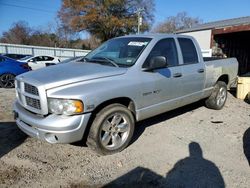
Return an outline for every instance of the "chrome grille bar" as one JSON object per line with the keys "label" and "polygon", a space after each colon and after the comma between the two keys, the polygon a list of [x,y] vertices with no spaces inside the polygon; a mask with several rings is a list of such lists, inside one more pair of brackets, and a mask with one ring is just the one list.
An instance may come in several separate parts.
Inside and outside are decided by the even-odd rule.
{"label": "chrome grille bar", "polygon": [[25,98],[26,100],[26,104],[31,107],[35,108],[39,110],[41,110],[41,107],[40,100],[36,99],[26,96]]}
{"label": "chrome grille bar", "polygon": [[24,83],[24,88],[25,92],[35,95],[39,96],[39,93],[37,88],[36,87],[26,83]]}

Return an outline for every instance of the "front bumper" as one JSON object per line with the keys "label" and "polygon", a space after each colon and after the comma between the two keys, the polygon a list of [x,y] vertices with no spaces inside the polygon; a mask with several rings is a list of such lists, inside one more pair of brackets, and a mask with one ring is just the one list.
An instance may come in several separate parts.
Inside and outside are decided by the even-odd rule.
{"label": "front bumper", "polygon": [[16,123],[20,129],[28,135],[39,139],[44,140],[50,143],[72,143],[81,140],[83,137],[84,132],[87,126],[88,121],[90,117],[91,113],[83,114],[82,115],[68,116],[58,115],[52,114],[45,117],[34,114],[30,112],[25,109],[15,100],[14,107],[14,112],[16,115]]}

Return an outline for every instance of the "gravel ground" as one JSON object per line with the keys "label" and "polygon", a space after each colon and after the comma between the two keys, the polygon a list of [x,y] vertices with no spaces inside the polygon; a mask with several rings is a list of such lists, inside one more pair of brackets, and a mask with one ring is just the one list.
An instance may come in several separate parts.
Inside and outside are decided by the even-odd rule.
{"label": "gravel ground", "polygon": [[250,170],[247,158],[250,150],[245,144],[250,141],[250,105],[229,95],[225,107],[220,111],[206,109],[201,102],[190,105],[138,123],[136,127],[133,141],[129,147],[120,153],[110,156],[98,156],[86,147],[74,144],[60,145],[52,145],[24,135],[16,126],[12,117],[12,105],[15,95],[14,89],[7,90],[0,88],[0,187],[118,187],[231,187],[250,187]]}

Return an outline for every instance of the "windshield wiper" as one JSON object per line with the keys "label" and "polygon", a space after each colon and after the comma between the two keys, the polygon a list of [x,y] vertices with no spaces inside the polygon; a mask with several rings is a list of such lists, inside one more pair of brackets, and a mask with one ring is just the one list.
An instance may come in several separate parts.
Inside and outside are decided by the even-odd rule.
{"label": "windshield wiper", "polygon": [[77,62],[88,62],[90,60],[88,58],[84,57]]}
{"label": "windshield wiper", "polygon": [[113,59],[105,57],[94,57],[96,58],[89,59],[86,61],[93,62],[93,61],[96,62],[107,62],[116,67],[120,67],[119,66]]}

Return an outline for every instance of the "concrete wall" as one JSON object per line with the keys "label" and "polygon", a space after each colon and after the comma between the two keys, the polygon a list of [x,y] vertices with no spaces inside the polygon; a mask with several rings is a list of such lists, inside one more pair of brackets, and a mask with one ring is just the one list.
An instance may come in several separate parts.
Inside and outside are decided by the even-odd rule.
{"label": "concrete wall", "polygon": [[202,31],[197,31],[184,33],[180,33],[183,35],[187,35],[191,36],[195,38],[199,44],[202,50],[209,50],[210,48],[211,40],[211,36],[212,30],[204,30]]}
{"label": "concrete wall", "polygon": [[36,46],[24,45],[8,44],[4,43],[0,43],[0,54],[9,53],[17,54],[21,54],[34,55],[34,56],[39,55],[43,55],[56,56],[60,58],[62,60],[72,57],[80,56],[84,56],[90,52],[90,50],[73,49],[65,48],[58,48],[48,47]]}

